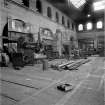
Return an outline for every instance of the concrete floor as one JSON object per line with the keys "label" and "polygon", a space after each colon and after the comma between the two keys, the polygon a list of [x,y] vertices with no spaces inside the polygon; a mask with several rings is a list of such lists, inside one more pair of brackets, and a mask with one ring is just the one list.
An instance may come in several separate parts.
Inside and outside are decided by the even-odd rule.
{"label": "concrete floor", "polygon": [[[79,67],[79,70],[67,71],[61,71],[52,70],[50,67],[48,70],[44,71],[42,70],[42,66],[43,65],[39,64],[32,66],[27,66],[25,67],[21,70],[13,70],[11,67],[7,68],[7,67],[0,70],[1,73],[0,78],[1,81],[0,86],[1,92],[0,90],[1,99],[0,101],[1,105],[104,105],[104,92],[105,68],[105,58],[101,57],[90,57],[91,61]],[[60,82],[65,82],[69,83],[73,85],[73,90],[69,92],[65,93],[66,92],[62,92],[56,89],[56,87]]]}

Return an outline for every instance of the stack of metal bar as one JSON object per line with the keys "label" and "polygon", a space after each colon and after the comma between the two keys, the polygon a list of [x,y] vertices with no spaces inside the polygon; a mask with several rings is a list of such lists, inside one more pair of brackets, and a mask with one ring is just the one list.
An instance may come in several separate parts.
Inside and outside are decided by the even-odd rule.
{"label": "stack of metal bar", "polygon": [[51,61],[49,61],[49,65],[52,66],[57,66],[66,62],[68,62],[68,60],[64,59],[55,59]]}
{"label": "stack of metal bar", "polygon": [[64,62],[60,64],[59,63],[53,64],[52,63],[51,68],[58,70],[72,70],[76,69],[83,64],[84,64],[90,61],[89,59],[79,59],[81,60],[71,61]]}
{"label": "stack of metal bar", "polygon": [[73,70],[76,69],[83,64],[84,64],[90,61],[89,59],[81,59],[83,60],[75,61],[75,62],[71,64],[65,65],[65,69],[69,70]]}

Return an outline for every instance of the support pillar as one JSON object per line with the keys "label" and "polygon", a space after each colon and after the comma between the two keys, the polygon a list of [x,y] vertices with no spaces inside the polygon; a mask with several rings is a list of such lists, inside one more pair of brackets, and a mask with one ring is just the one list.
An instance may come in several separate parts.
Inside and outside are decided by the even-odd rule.
{"label": "support pillar", "polygon": [[94,48],[97,49],[97,47],[98,41],[96,36],[94,39]]}
{"label": "support pillar", "polygon": [[60,56],[62,56],[62,34],[60,30],[56,30],[57,38],[58,36],[57,45],[57,51],[58,51]]}

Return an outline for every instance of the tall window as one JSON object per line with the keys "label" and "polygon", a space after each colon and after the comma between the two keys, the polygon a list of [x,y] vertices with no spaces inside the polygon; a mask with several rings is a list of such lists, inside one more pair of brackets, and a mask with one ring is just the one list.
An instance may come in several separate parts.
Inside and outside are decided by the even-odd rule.
{"label": "tall window", "polygon": [[22,3],[27,7],[29,7],[29,0],[22,0]]}
{"label": "tall window", "polygon": [[70,28],[70,23],[68,19],[67,23],[67,27]]}
{"label": "tall window", "polygon": [[57,11],[56,14],[56,21],[59,22],[59,15]]}
{"label": "tall window", "polygon": [[88,31],[89,30],[92,30],[93,26],[91,22],[87,23],[86,27]]}
{"label": "tall window", "polygon": [[64,26],[65,23],[64,16],[62,16],[62,23]]}
{"label": "tall window", "polygon": [[74,30],[74,24],[72,22],[72,30]]}
{"label": "tall window", "polygon": [[103,24],[102,21],[98,21],[96,25],[98,26],[96,26],[98,30],[99,29],[102,29],[103,28]]}
{"label": "tall window", "polygon": [[83,31],[83,25],[81,24],[78,25],[78,30],[81,31]]}
{"label": "tall window", "polygon": [[36,3],[36,8],[39,10],[37,11],[41,13],[42,11],[42,5],[40,0],[37,0]]}
{"label": "tall window", "polygon": [[47,10],[47,16],[51,18],[52,16],[52,14],[51,7],[48,7]]}

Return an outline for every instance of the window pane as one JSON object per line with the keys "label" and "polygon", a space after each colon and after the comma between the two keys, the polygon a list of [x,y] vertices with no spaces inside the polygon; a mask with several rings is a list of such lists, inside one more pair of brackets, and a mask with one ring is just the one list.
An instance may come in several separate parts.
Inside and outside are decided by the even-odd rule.
{"label": "window pane", "polygon": [[36,3],[36,8],[39,10],[37,11],[41,13],[42,11],[42,5],[40,0],[37,0]]}
{"label": "window pane", "polygon": [[64,16],[62,16],[62,23],[64,26],[65,23]]}
{"label": "window pane", "polygon": [[74,24],[72,22],[72,30],[76,29],[75,28]]}
{"label": "window pane", "polygon": [[29,0],[22,0],[22,3],[27,7],[29,7]]}
{"label": "window pane", "polygon": [[102,21],[98,21],[97,24],[97,29],[102,29],[103,25]]}
{"label": "window pane", "polygon": [[79,24],[78,29],[80,31],[84,30],[83,29],[83,25],[81,24]]}
{"label": "window pane", "polygon": [[57,11],[56,14],[56,21],[59,22],[59,15]]}
{"label": "window pane", "polygon": [[48,7],[47,10],[47,16],[51,18],[52,16],[52,12],[50,7]]}
{"label": "window pane", "polygon": [[92,27],[92,23],[87,23],[87,30],[91,30],[93,26]]}
{"label": "window pane", "polygon": [[70,28],[70,23],[68,19],[67,24],[68,28]]}

